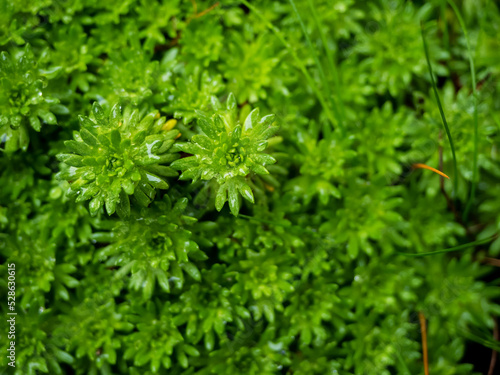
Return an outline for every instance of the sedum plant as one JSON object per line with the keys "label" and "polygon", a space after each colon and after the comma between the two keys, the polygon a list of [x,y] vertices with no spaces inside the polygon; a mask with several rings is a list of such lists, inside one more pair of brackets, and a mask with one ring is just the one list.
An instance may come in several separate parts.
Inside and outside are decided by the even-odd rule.
{"label": "sedum plant", "polygon": [[[426,76],[427,72],[425,60],[421,54],[421,46],[419,22],[426,20],[432,9],[430,4],[417,8],[411,3],[398,0],[393,2],[367,3],[370,19],[369,23],[360,34],[359,42],[354,48],[351,56],[352,62],[360,65],[360,71],[369,72],[365,77],[373,86],[378,93],[389,92],[394,98],[405,90],[413,79]],[[436,28],[434,27],[428,38],[434,38],[434,43],[431,44],[432,52],[432,62],[435,73],[441,76],[446,75],[446,67],[438,64],[438,61],[446,59],[448,54],[435,39]],[[383,54],[375,52],[382,50],[387,51]],[[399,32],[393,33],[396,28]]]}
{"label": "sedum plant", "polygon": [[0,140],[6,152],[13,152],[19,149],[26,151],[29,143],[29,127],[39,133],[43,124],[56,125],[57,121],[54,112],[67,113],[67,109],[59,104],[59,100],[47,91],[48,79],[53,78],[58,70],[44,71],[38,67],[31,46],[27,45],[22,50],[2,51],[0,55],[0,111]]}
{"label": "sedum plant", "polygon": [[184,274],[198,281],[202,279],[195,261],[207,260],[206,254],[201,251],[197,243],[193,241],[190,227],[197,219],[182,214],[187,205],[187,199],[180,199],[172,208],[172,202],[168,196],[164,195],[163,201],[155,202],[148,211],[157,213],[148,217],[144,210],[133,213],[128,221],[114,227],[111,232],[94,233],[94,241],[111,243],[96,254],[97,259],[111,266],[120,268],[116,274],[118,278],[131,274],[129,282],[130,287],[135,290],[141,290],[144,299],[150,299],[157,283],[164,292],[170,293],[174,289],[180,289],[184,284]]}
{"label": "sedum plant", "polygon": [[[11,327],[7,319],[0,319],[0,374],[151,375],[286,375],[497,374],[494,358],[500,347],[495,337],[499,315],[500,195],[500,79],[498,38],[500,9],[493,1],[314,0],[240,1],[191,0],[1,0],[0,5],[0,288],[2,317],[15,312],[15,338],[4,340]],[[15,341],[15,361],[9,357],[11,341]],[[15,292],[11,283],[13,264],[15,268]]]}
{"label": "sedum plant", "polygon": [[134,196],[134,201],[140,205],[146,206],[154,199],[157,189],[168,189],[167,177],[177,176],[176,172],[166,164],[176,159],[177,155],[170,150],[178,133],[175,129],[168,130],[171,126],[164,117],[159,117],[158,111],[143,115],[139,110],[128,107],[122,111],[120,104],[113,106],[108,115],[98,103],[92,105],[92,118],[80,116],[80,131],[74,133],[74,139],[64,142],[70,153],[60,153],[57,158],[68,166],[58,174],[58,178],[70,181],[70,188],[77,196],[76,202],[90,200],[89,208],[91,215],[95,216],[104,205],[109,216],[116,211],[122,218],[130,215],[130,196]]}
{"label": "sedum plant", "polygon": [[216,113],[209,117],[205,113],[200,113],[198,124],[203,134],[193,135],[191,143],[178,143],[175,148],[193,155],[175,161],[171,167],[182,171],[180,179],[204,180],[209,181],[213,180],[219,185],[216,191],[215,205],[219,212],[224,204],[228,200],[231,213],[237,217],[240,207],[240,195],[248,201],[254,203],[254,196],[248,181],[251,173],[259,175],[269,174],[266,166],[277,162],[273,157],[263,152],[266,148],[268,139],[277,131],[274,115],[268,115],[260,118],[258,108],[249,113],[243,121],[238,117],[236,99],[231,93],[227,100],[225,108],[223,108],[217,98],[213,96],[212,103],[213,109]]}
{"label": "sedum plant", "polygon": [[175,118],[183,119],[184,124],[190,124],[197,116],[196,111],[205,111],[210,110],[210,98],[220,93],[223,87],[222,78],[218,75],[213,77],[209,75],[208,71],[200,69],[198,65],[192,73],[185,70],[175,80],[175,87],[167,91],[171,99],[168,104],[163,110],[174,114]]}
{"label": "sedum plant", "polygon": [[150,99],[157,83],[160,82],[158,73],[159,69],[159,65],[158,61],[151,61],[151,56],[149,52],[142,49],[139,44],[137,39],[133,39],[130,47],[128,46],[120,50],[110,52],[109,58],[103,65],[99,73],[99,77],[102,81],[102,85],[95,88],[94,92],[90,92],[89,95],[96,98],[105,97],[108,102],[112,103],[120,100],[129,102],[133,105],[139,105]]}

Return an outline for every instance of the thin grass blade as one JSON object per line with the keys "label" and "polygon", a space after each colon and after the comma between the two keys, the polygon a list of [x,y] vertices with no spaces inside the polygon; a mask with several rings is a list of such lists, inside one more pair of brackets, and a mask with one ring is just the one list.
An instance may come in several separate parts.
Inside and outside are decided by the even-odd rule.
{"label": "thin grass blade", "polygon": [[255,6],[251,4],[246,0],[240,0],[240,2],[254,12],[266,25],[277,37],[291,55],[295,61],[298,67],[304,75],[309,84],[313,90],[324,110],[330,122],[332,127],[335,127],[336,123],[335,117],[331,111],[325,100],[324,96],[321,91],[318,87],[316,83],[310,75],[306,68],[304,64],[297,55],[295,51],[287,41],[282,32],[275,26],[269,21],[266,18]]}
{"label": "thin grass blade", "polygon": [[469,199],[463,214],[463,221],[465,222],[475,199],[475,194],[478,181],[478,143],[479,139],[478,130],[477,95],[477,87],[474,62],[472,52],[470,45],[470,41],[465,23],[457,6],[452,0],[448,0],[448,2],[453,9],[456,15],[465,37],[468,51],[470,68],[472,81],[472,87],[474,111],[474,140],[473,163],[473,172],[472,181]]}
{"label": "thin grass blade", "polygon": [[428,49],[425,37],[425,34],[423,25],[421,22],[421,32],[424,48],[427,63],[433,89],[435,95],[439,110],[445,130],[447,134],[448,139],[452,153],[453,161],[453,170],[454,174],[453,183],[453,196],[456,194],[457,190],[458,173],[457,168],[457,164],[454,143],[451,134],[442,106],[434,77],[432,67],[430,61]]}
{"label": "thin grass blade", "polygon": [[325,88],[330,104],[337,119],[340,127],[341,131],[344,132],[344,126],[338,110],[337,106],[333,97],[321,63],[319,60],[318,54],[311,41],[302,18],[297,8],[294,0],[289,0],[290,3],[299,21],[301,28],[306,40],[306,43],[312,55]]}
{"label": "thin grass blade", "polygon": [[494,235],[485,239],[480,240],[468,243],[445,249],[430,252],[418,253],[395,252],[399,255],[402,255],[412,257],[422,257],[439,254],[451,252],[468,249],[468,248],[491,242],[498,237],[498,233]]}
{"label": "thin grass blade", "polygon": [[315,22],[319,31],[323,46],[327,56],[328,65],[334,80],[336,95],[337,100],[338,98],[338,105],[341,118],[344,123],[345,120],[345,109],[343,103],[339,73],[335,61],[335,57],[331,50],[329,49],[325,33],[323,31],[322,24],[314,5],[313,0],[308,0],[308,4],[312,14]]}

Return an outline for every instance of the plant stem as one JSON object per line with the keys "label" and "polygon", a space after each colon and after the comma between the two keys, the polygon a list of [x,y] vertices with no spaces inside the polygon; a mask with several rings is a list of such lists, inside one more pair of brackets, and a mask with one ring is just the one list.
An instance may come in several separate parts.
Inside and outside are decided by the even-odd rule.
{"label": "plant stem", "polygon": [[470,45],[470,41],[465,23],[458,8],[453,0],[448,0],[448,2],[453,9],[461,26],[465,38],[468,51],[470,68],[472,81],[472,87],[474,111],[474,140],[473,163],[473,174],[470,195],[463,216],[463,221],[466,222],[470,210],[474,202],[476,189],[478,180],[478,143],[479,139],[478,130],[477,96],[477,87],[474,63],[473,57]]}
{"label": "plant stem", "polygon": [[255,6],[251,4],[246,0],[240,0],[242,4],[243,4],[253,11],[266,25],[278,38],[288,51],[305,77],[321,104],[330,122],[332,127],[335,127],[335,118],[332,113],[329,107],[326,103],[325,99],[323,95],[310,75],[305,66],[289,43],[286,40],[283,34],[280,30],[264,17],[264,16]]}
{"label": "plant stem", "polygon": [[[497,351],[493,349],[488,372],[488,375],[493,375],[495,371],[495,368],[497,356]],[[499,339],[499,333],[498,324],[496,318],[494,318],[494,323],[493,336],[496,341],[500,340]]]}
{"label": "plant stem", "polygon": [[429,54],[424,31],[423,25],[421,22],[421,32],[424,48],[427,63],[433,89],[436,99],[441,117],[448,139],[452,153],[453,161],[454,176],[453,183],[453,196],[455,196],[457,191],[457,185],[458,177],[457,164],[455,150],[453,141],[440,100],[430,61]]}
{"label": "plant stem", "polygon": [[343,104],[339,74],[335,61],[335,57],[331,49],[329,49],[325,33],[323,31],[321,21],[317,13],[312,0],[308,0],[308,3],[315,21],[319,30],[323,46],[327,55],[327,59],[329,66],[329,68],[333,76],[336,90],[336,94],[338,99],[338,105],[342,121],[345,122],[345,109]]}
{"label": "plant stem", "polygon": [[399,255],[403,255],[413,257],[421,257],[438,254],[451,252],[466,249],[478,245],[484,244],[494,240],[498,237],[498,232],[492,236],[484,239],[453,247],[430,252],[419,253],[415,253],[395,252]]}
{"label": "plant stem", "polygon": [[441,4],[441,16],[443,24],[443,32],[444,46],[446,51],[449,51],[449,33],[447,24],[446,19],[446,0],[443,0]]}
{"label": "plant stem", "polygon": [[321,63],[318,56],[317,52],[313,45],[307,32],[306,27],[299,13],[294,0],[289,0],[290,3],[298,19],[309,49],[314,59],[315,63],[317,67],[328,97],[330,104],[337,119],[342,133],[344,132],[344,128],[343,123],[341,118],[336,104],[333,97]]}
{"label": "plant stem", "polygon": [[427,337],[426,322],[424,314],[420,310],[419,314],[419,318],[421,330],[422,342],[423,361],[424,363],[424,371],[425,375],[429,375],[428,359],[427,342]]}

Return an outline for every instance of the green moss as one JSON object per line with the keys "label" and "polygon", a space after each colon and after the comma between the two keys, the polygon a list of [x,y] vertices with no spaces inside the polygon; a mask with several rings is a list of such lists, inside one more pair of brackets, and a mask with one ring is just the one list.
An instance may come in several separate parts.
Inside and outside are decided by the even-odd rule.
{"label": "green moss", "polygon": [[[104,375],[313,374],[423,374],[419,311],[426,316],[430,374],[464,374],[486,372],[467,351],[473,342],[487,352],[500,347],[492,338],[494,319],[500,315],[498,279],[490,265],[500,253],[500,159],[499,30],[500,10],[494,2],[464,1],[456,10],[444,2],[316,0],[229,2],[154,0],[54,0],[24,1],[4,0],[0,5],[0,293],[0,312],[7,317],[8,264],[16,264],[16,368],[9,368],[7,356],[0,357],[0,373]],[[421,35],[422,23],[429,59],[456,153],[457,173],[434,94]],[[0,320],[0,350],[6,354],[8,321]],[[414,165],[418,163],[442,170],[452,181]],[[469,42],[475,69],[470,70]]]}

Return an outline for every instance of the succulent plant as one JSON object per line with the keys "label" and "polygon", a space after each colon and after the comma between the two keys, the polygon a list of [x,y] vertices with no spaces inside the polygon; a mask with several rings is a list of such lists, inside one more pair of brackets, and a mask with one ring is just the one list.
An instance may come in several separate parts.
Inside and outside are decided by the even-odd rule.
{"label": "succulent plant", "polygon": [[59,104],[59,100],[47,92],[48,79],[53,78],[57,73],[57,69],[50,71],[40,70],[30,45],[26,45],[23,50],[15,50],[10,54],[6,51],[0,52],[0,144],[5,143],[4,150],[9,153],[21,149],[26,151],[29,143],[29,127],[40,133],[42,123],[52,125],[57,124],[57,119],[54,113],[67,113],[67,108]]}
{"label": "succulent plant", "polygon": [[494,1],[316,0],[262,1],[166,0],[0,0],[0,296],[0,314],[15,313],[15,326],[0,318],[0,373],[19,375],[114,375],[277,375],[380,375],[425,373],[463,375],[488,371],[484,358],[500,348],[493,334],[500,312],[498,280],[500,245],[500,63],[500,10]]}
{"label": "succulent plant", "polygon": [[119,104],[114,105],[108,116],[99,104],[94,103],[92,107],[93,118],[80,116],[80,131],[74,133],[74,140],[65,141],[65,145],[71,153],[59,154],[57,158],[68,166],[58,174],[58,178],[70,181],[71,190],[77,195],[77,201],[91,200],[89,206],[91,215],[95,216],[104,205],[109,216],[116,211],[121,217],[127,217],[130,212],[130,202],[129,198],[131,194],[139,205],[146,206],[154,199],[157,189],[168,189],[166,178],[178,175],[168,164],[177,159],[178,155],[169,151],[179,131],[170,128],[175,124],[175,120],[169,122],[156,111],[144,115],[139,110],[128,107],[122,110]]}
{"label": "succulent plant", "polygon": [[180,179],[191,179],[195,182],[200,179],[216,181],[219,186],[216,195],[216,207],[219,212],[227,200],[233,215],[237,216],[241,205],[239,199],[240,195],[250,202],[254,203],[254,196],[247,180],[251,178],[251,174],[264,175],[269,173],[265,166],[273,164],[277,161],[268,154],[263,152],[266,148],[268,139],[278,130],[274,115],[268,115],[261,118],[257,108],[248,114],[244,121],[240,121],[237,115],[237,105],[234,95],[230,94],[224,110],[217,98],[213,97],[212,102],[213,109],[216,113],[210,117],[200,113],[198,123],[202,133],[193,136],[191,142],[178,143],[175,148],[192,155],[173,162],[171,167],[182,171]]}

